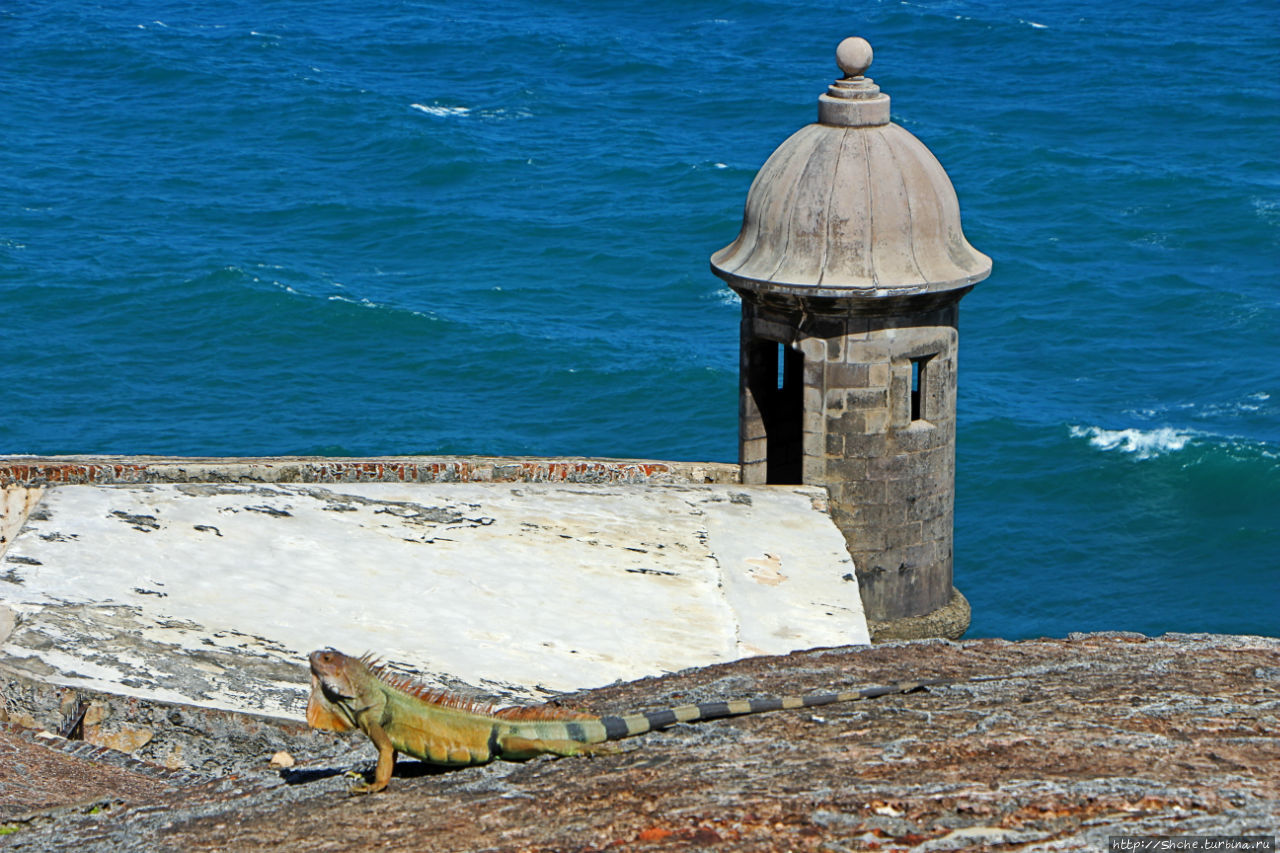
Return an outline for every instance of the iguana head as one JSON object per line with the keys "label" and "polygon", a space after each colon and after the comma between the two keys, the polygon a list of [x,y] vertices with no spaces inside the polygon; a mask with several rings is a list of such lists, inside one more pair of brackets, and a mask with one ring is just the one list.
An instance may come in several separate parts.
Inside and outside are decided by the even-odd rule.
{"label": "iguana head", "polygon": [[349,657],[333,648],[313,651],[309,657],[312,687],[307,708],[307,722],[313,728],[335,731],[346,731],[354,727],[352,701],[359,693],[355,680],[360,676],[355,670],[364,666],[360,660]]}

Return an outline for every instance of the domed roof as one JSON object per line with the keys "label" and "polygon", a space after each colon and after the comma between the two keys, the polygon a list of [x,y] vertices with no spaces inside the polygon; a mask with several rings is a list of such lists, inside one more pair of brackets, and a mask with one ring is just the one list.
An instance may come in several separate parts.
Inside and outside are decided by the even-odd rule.
{"label": "domed roof", "polygon": [[837,61],[848,76],[835,82],[819,100],[819,122],[802,128],[783,143],[763,165],[749,189],[741,231],[734,242],[711,256],[712,271],[736,289],[838,297],[879,297],[935,292],[967,287],[989,276],[992,261],[969,244],[962,233],[957,197],[948,176],[932,153],[908,131],[889,121],[889,98],[863,73],[871,63],[871,48],[863,39],[846,39],[837,50]]}

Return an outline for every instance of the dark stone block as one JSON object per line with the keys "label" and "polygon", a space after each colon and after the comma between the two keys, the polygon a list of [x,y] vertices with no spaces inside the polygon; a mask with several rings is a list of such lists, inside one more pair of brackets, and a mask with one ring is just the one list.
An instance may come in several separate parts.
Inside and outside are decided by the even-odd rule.
{"label": "dark stone block", "polygon": [[887,441],[884,435],[870,435],[853,433],[844,435],[844,455],[851,458],[870,459],[884,456],[887,448]]}
{"label": "dark stone block", "polygon": [[906,473],[908,458],[907,454],[898,454],[893,456],[872,458],[868,464],[868,478],[872,480],[897,480],[903,477]]}
{"label": "dark stone block", "polygon": [[949,546],[952,540],[954,527],[953,517],[949,512],[935,517],[922,520],[922,536],[925,541],[944,542]]}
{"label": "dark stone block", "polygon": [[864,364],[850,364],[842,362],[829,363],[825,365],[826,384],[828,388],[866,388],[869,384],[869,366]]}
{"label": "dark stone block", "polygon": [[928,520],[945,516],[948,529],[950,529],[953,501],[953,494],[951,488],[946,488],[945,484],[941,484],[933,490],[919,494],[911,503],[911,516],[923,520]]}
{"label": "dark stone block", "polygon": [[801,325],[802,331],[808,336],[829,339],[845,336],[846,326],[844,318],[819,315],[809,315]]}
{"label": "dark stone block", "polygon": [[[884,389],[871,389],[852,389],[847,392],[846,397],[847,405],[852,409],[883,409],[888,406],[889,392]],[[865,369],[866,365],[848,365],[852,367],[860,367]]]}

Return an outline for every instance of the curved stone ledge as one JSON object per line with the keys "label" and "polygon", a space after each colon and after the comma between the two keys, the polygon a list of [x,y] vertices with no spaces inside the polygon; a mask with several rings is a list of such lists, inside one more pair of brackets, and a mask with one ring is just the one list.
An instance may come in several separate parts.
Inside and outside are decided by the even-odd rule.
{"label": "curved stone ledge", "polygon": [[958,640],[966,633],[971,620],[971,609],[967,600],[959,590],[953,587],[951,600],[941,608],[918,616],[882,621],[867,620],[873,643],[936,638]]}

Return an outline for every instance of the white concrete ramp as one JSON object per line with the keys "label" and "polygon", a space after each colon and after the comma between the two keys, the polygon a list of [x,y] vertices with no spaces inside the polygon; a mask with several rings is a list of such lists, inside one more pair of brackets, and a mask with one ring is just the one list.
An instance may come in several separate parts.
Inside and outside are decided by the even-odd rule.
{"label": "white concrete ramp", "polygon": [[208,706],[296,717],[303,713],[304,653],[328,645],[353,654],[371,651],[442,684],[520,700],[752,655],[869,642],[850,557],[826,510],[826,492],[808,487],[514,483],[346,483],[300,484],[180,483],[131,485],[59,485],[42,490],[9,489],[0,581],[0,664],[54,683]]}

